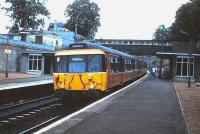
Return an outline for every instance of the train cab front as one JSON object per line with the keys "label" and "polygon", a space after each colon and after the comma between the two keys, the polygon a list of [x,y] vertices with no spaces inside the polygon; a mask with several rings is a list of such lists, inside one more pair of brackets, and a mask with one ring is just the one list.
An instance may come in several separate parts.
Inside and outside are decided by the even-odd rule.
{"label": "train cab front", "polygon": [[69,55],[57,56],[55,57],[54,70],[53,76],[54,86],[54,91],[62,94],[63,92],[82,91],[96,90],[101,91],[105,91],[107,88],[107,75],[104,63],[104,55],[99,54],[95,54],[89,55],[90,54],[86,55]]}

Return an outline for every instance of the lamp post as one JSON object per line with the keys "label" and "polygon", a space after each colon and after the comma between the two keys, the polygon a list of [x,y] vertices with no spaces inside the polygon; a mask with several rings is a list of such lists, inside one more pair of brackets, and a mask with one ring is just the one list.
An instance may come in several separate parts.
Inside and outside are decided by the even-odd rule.
{"label": "lamp post", "polygon": [[192,56],[191,49],[192,39],[190,37],[189,50],[189,65],[188,70],[189,68],[188,74],[189,72],[188,81],[188,89],[191,85],[191,54]]}
{"label": "lamp post", "polygon": [[6,42],[6,46],[4,47],[5,51],[4,49],[6,56],[6,63],[5,74],[5,78],[8,78],[8,54],[11,53],[11,52],[8,47],[8,42],[9,44],[8,39],[8,38],[7,36]]}
{"label": "lamp post", "polygon": [[188,36],[189,40],[189,48],[188,52],[189,60],[188,73],[188,88],[191,87],[191,62],[192,50],[191,49],[192,39],[190,35],[191,34],[183,30],[180,30],[181,33],[187,36]]}
{"label": "lamp post", "polygon": [[[159,77],[162,78],[163,78],[163,55],[161,55],[160,64]],[[160,34],[160,38],[162,39],[160,39],[161,43],[161,51],[163,54],[164,50],[164,32],[162,29],[162,34]]]}

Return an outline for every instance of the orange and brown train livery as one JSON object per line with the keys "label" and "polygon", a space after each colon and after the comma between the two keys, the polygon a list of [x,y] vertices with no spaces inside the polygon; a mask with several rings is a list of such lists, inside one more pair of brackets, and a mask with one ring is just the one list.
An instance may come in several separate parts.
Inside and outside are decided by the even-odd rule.
{"label": "orange and brown train livery", "polygon": [[146,73],[146,63],[139,60],[135,57],[125,53],[93,43],[78,42],[80,43],[74,43],[64,47],[59,50],[55,52],[54,71],[53,75],[54,85],[54,92],[65,91],[88,91],[90,90],[105,91],[113,87],[124,83]]}

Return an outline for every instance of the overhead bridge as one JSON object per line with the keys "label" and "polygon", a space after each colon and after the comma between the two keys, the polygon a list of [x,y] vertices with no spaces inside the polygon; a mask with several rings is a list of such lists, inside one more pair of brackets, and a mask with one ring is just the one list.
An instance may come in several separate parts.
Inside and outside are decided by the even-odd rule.
{"label": "overhead bridge", "polygon": [[152,56],[156,55],[156,52],[161,52],[163,51],[168,52],[172,51],[172,43],[170,42],[164,41],[146,40],[108,40],[98,39],[94,41],[104,46],[112,48],[118,50],[122,52],[125,52],[132,55],[152,55]]}

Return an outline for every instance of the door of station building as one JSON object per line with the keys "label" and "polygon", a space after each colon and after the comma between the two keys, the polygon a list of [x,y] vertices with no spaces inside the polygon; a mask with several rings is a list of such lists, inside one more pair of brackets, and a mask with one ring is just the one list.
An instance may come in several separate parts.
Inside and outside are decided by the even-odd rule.
{"label": "door of station building", "polygon": [[44,74],[52,74],[52,68],[53,64],[52,63],[53,61],[51,56],[45,56],[44,59]]}

